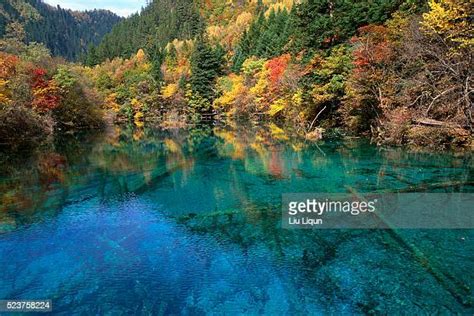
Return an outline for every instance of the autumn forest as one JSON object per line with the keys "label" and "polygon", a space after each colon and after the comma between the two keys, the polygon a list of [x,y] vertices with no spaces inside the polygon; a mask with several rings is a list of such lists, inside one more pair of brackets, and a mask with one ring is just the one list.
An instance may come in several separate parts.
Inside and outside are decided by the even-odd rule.
{"label": "autumn forest", "polygon": [[[474,315],[474,43],[474,0],[0,0],[0,313],[47,312],[60,315]],[[129,13],[138,10],[137,3],[147,3],[140,11],[123,18],[103,7],[122,14],[124,2]],[[69,6],[78,5],[89,10],[79,11],[48,4],[55,2]]]}
{"label": "autumn forest", "polygon": [[5,1],[0,5],[0,142],[2,147],[32,146],[59,132],[101,128],[115,122],[129,122],[139,128],[146,124],[157,124],[165,128],[186,126],[207,119],[226,121],[271,121],[278,125],[292,127],[307,139],[319,139],[331,134],[368,137],[380,145],[406,145],[436,148],[470,148],[473,144],[473,127],[474,81],[473,76],[474,28],[473,24],[474,4],[468,0],[388,0],[366,1],[318,0],[154,0],[140,12],[124,19],[106,11],[77,12],[49,6],[38,0]]}

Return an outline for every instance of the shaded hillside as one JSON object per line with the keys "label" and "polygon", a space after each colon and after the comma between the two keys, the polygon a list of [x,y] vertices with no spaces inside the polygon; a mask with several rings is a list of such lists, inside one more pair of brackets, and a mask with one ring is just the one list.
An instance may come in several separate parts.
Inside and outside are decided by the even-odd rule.
{"label": "shaded hillside", "polygon": [[100,42],[104,35],[110,31],[115,24],[119,22],[121,18],[110,11],[102,10],[97,10],[81,12],[51,6],[45,3],[41,0],[4,0],[0,2],[0,37],[3,37],[7,31],[8,25],[13,22],[19,22],[23,24],[26,32],[26,38],[28,42],[37,42],[44,43],[55,56],[61,56],[69,60],[77,60],[82,54],[86,52],[88,46],[92,44],[96,45]]}

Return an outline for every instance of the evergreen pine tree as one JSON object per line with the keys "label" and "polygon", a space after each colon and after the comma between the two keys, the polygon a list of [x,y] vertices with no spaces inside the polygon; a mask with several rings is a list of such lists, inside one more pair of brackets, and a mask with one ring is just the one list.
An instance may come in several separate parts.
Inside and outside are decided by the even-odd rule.
{"label": "evergreen pine tree", "polygon": [[192,87],[193,92],[197,94],[211,102],[214,98],[214,88],[215,80],[221,73],[221,69],[223,52],[222,48],[213,49],[201,36],[197,40],[194,52],[191,58],[191,70],[192,74],[190,83]]}

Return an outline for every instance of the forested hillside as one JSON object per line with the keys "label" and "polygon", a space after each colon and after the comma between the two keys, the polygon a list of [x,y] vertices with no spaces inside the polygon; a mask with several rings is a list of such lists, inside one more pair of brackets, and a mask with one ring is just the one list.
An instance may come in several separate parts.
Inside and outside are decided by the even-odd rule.
{"label": "forested hillside", "polygon": [[44,43],[53,55],[64,57],[69,60],[78,60],[80,56],[86,52],[89,45],[95,45],[99,43],[104,35],[110,31],[113,26],[122,19],[110,11],[102,10],[96,10],[81,12],[51,6],[45,3],[41,0],[4,0],[0,2],[0,38],[7,34],[12,23],[20,23],[24,26],[25,34],[25,41],[32,42]]}
{"label": "forested hillside", "polygon": [[184,118],[205,113],[226,117],[260,119],[265,116],[275,121],[290,122],[313,137],[320,137],[325,130],[337,128],[358,135],[369,135],[380,143],[429,145],[454,143],[467,144],[472,138],[473,122],[472,115],[474,94],[472,82],[473,32],[473,3],[468,0],[369,0],[356,1],[322,0],[276,0],[224,1],[182,0],[176,3],[155,0],[144,12],[120,23],[88,57],[88,64],[93,65],[115,57],[127,58],[139,50],[142,66],[136,63],[136,56],[129,60],[117,59],[95,68],[96,80],[110,107],[123,114],[143,120],[151,116],[156,100],[165,113]]}
{"label": "forested hillside", "polygon": [[98,47],[91,50],[87,62],[89,64],[95,64],[103,61],[108,58],[121,57],[129,57],[141,48],[145,49],[152,54],[156,54],[159,49],[163,47],[170,41],[176,38],[185,39],[191,39],[199,33],[203,25],[203,21],[198,12],[198,7],[194,4],[192,0],[161,0],[152,2],[139,14],[135,14],[115,26],[110,33],[106,35],[101,43]]}
{"label": "forested hillside", "polygon": [[[91,91],[98,106],[119,120],[130,120],[140,127],[147,121],[157,121],[164,126],[178,126],[198,120],[204,116],[224,120],[270,121],[290,125],[307,138],[321,138],[327,133],[370,137],[380,144],[427,146],[439,148],[472,146],[474,93],[473,74],[474,29],[472,21],[474,4],[468,0],[218,0],[154,0],[143,11],[118,23],[99,45],[90,48],[83,68],[75,66],[66,73]],[[19,56],[7,73],[20,75],[19,65],[35,60],[47,70],[43,77],[54,89],[65,77],[39,56],[47,56],[40,47],[19,45],[20,28],[10,28],[11,35],[3,41],[10,55]],[[17,81],[10,80],[5,71],[0,86],[4,104],[14,104],[21,95]],[[28,6],[20,12],[32,19],[41,11]],[[26,106],[36,98],[42,94],[33,92],[22,104]],[[70,48],[65,39],[52,41]],[[56,112],[60,101],[53,103]]]}

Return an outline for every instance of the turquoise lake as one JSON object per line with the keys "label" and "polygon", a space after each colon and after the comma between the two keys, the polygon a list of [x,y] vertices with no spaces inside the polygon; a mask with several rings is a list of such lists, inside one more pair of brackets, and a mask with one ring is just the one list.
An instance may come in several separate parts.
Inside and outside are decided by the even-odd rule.
{"label": "turquoise lake", "polygon": [[281,198],[283,193],[314,192],[325,193],[364,192],[459,192],[474,193],[474,161],[471,153],[436,153],[377,147],[362,139],[339,139],[309,142],[273,125],[266,127],[204,126],[186,130],[163,130],[152,128],[112,127],[102,133],[61,137],[38,149],[11,155],[1,154],[0,183],[0,299],[52,299],[53,313],[61,315],[166,315],[245,314],[292,315],[363,314],[474,314],[474,230],[287,230],[281,228]]}

